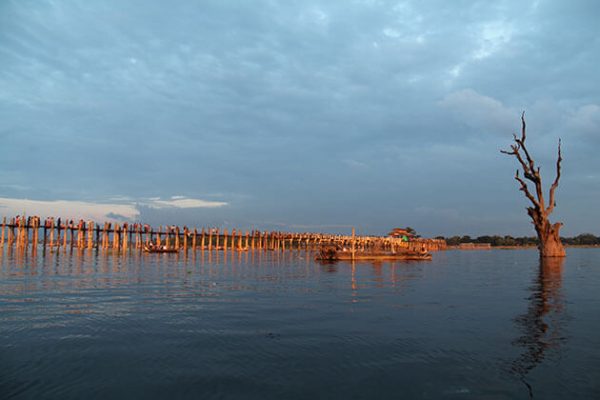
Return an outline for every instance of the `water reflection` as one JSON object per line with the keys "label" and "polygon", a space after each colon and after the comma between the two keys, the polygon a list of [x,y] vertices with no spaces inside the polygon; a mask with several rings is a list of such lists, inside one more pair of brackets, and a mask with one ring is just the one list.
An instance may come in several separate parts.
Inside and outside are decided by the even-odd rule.
{"label": "water reflection", "polygon": [[565,302],[561,292],[564,258],[548,258],[540,260],[539,269],[531,287],[531,293],[527,312],[515,319],[516,325],[523,334],[512,344],[525,350],[511,365],[511,369],[528,388],[530,398],[533,398],[533,388],[527,379],[527,375],[548,356],[548,352],[558,352],[565,339],[562,335],[564,319],[562,317]]}

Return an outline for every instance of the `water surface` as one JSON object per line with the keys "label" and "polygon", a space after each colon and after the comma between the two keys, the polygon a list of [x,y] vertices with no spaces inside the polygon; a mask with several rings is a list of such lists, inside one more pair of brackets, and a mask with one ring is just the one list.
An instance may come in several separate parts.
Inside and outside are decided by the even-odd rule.
{"label": "water surface", "polygon": [[0,399],[73,399],[194,398],[295,399],[320,398],[493,399],[600,399],[600,251],[592,249],[569,249],[565,262],[541,265],[534,250],[451,251],[436,253],[432,262],[407,262],[318,264],[305,251],[284,253],[255,251],[243,253],[202,252],[183,254],[120,254],[93,250],[24,254],[5,248],[0,254]]}

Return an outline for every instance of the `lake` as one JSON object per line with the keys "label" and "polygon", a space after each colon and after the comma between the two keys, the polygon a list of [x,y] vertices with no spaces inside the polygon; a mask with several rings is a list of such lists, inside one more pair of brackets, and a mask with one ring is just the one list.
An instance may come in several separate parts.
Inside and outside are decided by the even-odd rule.
{"label": "lake", "polygon": [[229,253],[192,251],[187,254],[119,254],[98,250],[22,253],[6,248],[0,253],[0,399],[305,399],[312,398],[335,399],[600,399],[600,249],[568,249],[567,259],[541,265],[535,250],[439,251],[430,262],[406,262],[318,264],[306,251]]}

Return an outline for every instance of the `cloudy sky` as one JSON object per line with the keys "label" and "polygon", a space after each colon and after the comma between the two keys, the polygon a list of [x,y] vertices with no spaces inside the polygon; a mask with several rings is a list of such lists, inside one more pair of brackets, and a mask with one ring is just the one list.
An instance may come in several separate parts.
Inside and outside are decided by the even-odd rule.
{"label": "cloudy sky", "polygon": [[0,214],[23,213],[194,225],[304,231],[348,232],[353,225],[361,233],[384,233],[394,226],[411,226],[426,235],[534,234],[523,207],[528,206],[513,178],[517,161],[499,153],[520,127],[520,113],[525,109],[529,132],[528,141],[548,185],[554,178],[557,139],[562,137],[564,160],[554,219],[565,222],[563,234],[600,233],[600,156],[600,4],[596,1],[379,1],[375,0],[299,1],[1,0],[0,5]]}

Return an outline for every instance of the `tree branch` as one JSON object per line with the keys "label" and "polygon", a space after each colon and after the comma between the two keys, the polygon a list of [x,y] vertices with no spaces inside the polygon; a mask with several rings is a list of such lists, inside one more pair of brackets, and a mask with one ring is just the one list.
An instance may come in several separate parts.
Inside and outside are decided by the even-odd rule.
{"label": "tree branch", "polygon": [[527,150],[525,145],[526,135],[526,124],[524,116],[525,112],[523,111],[521,116],[522,126],[522,130],[521,139],[515,139],[522,149],[526,157],[529,167],[532,172],[535,171],[535,165],[534,161]]}
{"label": "tree branch", "polygon": [[539,208],[540,206],[539,202],[537,201],[533,195],[529,192],[528,187],[526,183],[523,179],[520,178],[519,174],[519,170],[517,169],[516,171],[515,178],[521,185],[521,186],[520,190],[524,192],[525,196],[531,201],[536,208]]}
{"label": "tree branch", "polygon": [[516,135],[512,134],[517,145],[511,145],[511,151],[505,150],[500,150],[501,153],[509,155],[514,155],[517,159],[521,166],[524,172],[524,176],[536,184],[535,177],[530,169],[528,164],[524,161],[520,153],[520,151],[522,148],[521,142],[517,139]]}
{"label": "tree branch", "polygon": [[549,214],[552,212],[556,204],[555,201],[555,191],[558,187],[559,181],[561,174],[561,163],[562,159],[561,146],[561,141],[559,138],[558,149],[558,156],[556,166],[556,177],[550,189],[549,194],[549,204],[547,210],[546,208],[546,213]]}

